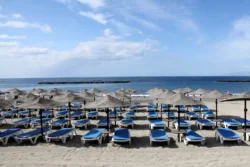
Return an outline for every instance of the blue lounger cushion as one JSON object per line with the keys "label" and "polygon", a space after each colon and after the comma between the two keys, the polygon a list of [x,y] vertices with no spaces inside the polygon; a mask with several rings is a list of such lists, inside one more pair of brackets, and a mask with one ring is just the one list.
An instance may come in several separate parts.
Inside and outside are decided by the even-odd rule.
{"label": "blue lounger cushion", "polygon": [[69,112],[66,110],[62,110],[64,111],[60,111],[55,115],[58,117],[67,115]]}
{"label": "blue lounger cushion", "polygon": [[168,110],[168,105],[162,105],[162,110]]}
{"label": "blue lounger cushion", "polygon": [[125,117],[135,117],[135,112],[131,111],[129,111],[125,113]]}
{"label": "blue lounger cushion", "polygon": [[197,121],[201,123],[201,124],[208,125],[214,125],[215,123],[209,120],[201,118],[200,117]]}
{"label": "blue lounger cushion", "polygon": [[[235,118],[234,120],[242,124],[245,124],[245,119],[243,118]],[[250,121],[246,119],[246,124],[249,125],[250,123]]]}
{"label": "blue lounger cushion", "polygon": [[124,124],[129,124],[133,123],[133,119],[129,118],[125,118],[121,120],[121,123]]}
{"label": "blue lounger cushion", "polygon": [[[181,119],[180,120],[180,125],[183,126],[189,126],[189,125],[185,120]],[[175,124],[178,124],[178,119],[177,119],[173,121]]]}
{"label": "blue lounger cushion", "polygon": [[206,111],[210,109],[206,106],[204,105],[203,105],[201,106],[201,110]]}
{"label": "blue lounger cushion", "polygon": [[60,125],[64,124],[68,122],[68,120],[60,119],[61,120],[57,120],[49,124],[53,126]]}
{"label": "blue lounger cushion", "polygon": [[137,106],[130,106],[130,110],[137,110]]}
{"label": "blue lounger cushion", "polygon": [[190,116],[193,117],[199,117],[199,114],[197,114],[193,112],[186,112],[185,114]]}
{"label": "blue lounger cushion", "polygon": [[155,107],[153,106],[148,106],[147,109],[149,111],[154,111],[155,109]]}
{"label": "blue lounger cushion", "polygon": [[88,123],[90,121],[87,119],[83,119],[79,120],[74,123],[73,124],[77,126],[78,125],[80,125]]}
{"label": "blue lounger cushion", "polygon": [[52,115],[52,111],[43,111],[42,114],[42,116],[48,116]]}
{"label": "blue lounger cushion", "polygon": [[163,129],[152,129],[151,131],[151,135],[154,140],[168,140],[169,138]]}
{"label": "blue lounger cushion", "polygon": [[78,117],[84,114],[80,111],[76,111],[72,113],[71,116],[72,117]]}
{"label": "blue lounger cushion", "polygon": [[[15,137],[19,138],[27,138],[35,136],[41,134],[41,128],[37,128],[37,129],[24,133],[20,134]],[[51,129],[48,128],[43,128],[43,132],[47,132]]]}
{"label": "blue lounger cushion", "polygon": [[224,138],[229,139],[240,139],[240,136],[230,129],[228,128],[217,128],[216,131],[218,131]]}
{"label": "blue lounger cushion", "polygon": [[232,119],[222,119],[222,123],[223,122],[232,126],[235,125],[241,125],[239,122],[235,121]]}
{"label": "blue lounger cushion", "polygon": [[90,116],[94,117],[97,116],[98,112],[96,111],[91,111],[89,112],[88,113],[88,117],[92,117]]}
{"label": "blue lounger cushion", "polygon": [[26,111],[22,111],[18,112],[18,115],[25,115],[29,114],[30,111],[28,110],[24,110]]}
{"label": "blue lounger cushion", "polygon": [[205,111],[201,113],[207,116],[211,116],[209,117],[214,116],[216,115],[211,111]]}
{"label": "blue lounger cushion", "polygon": [[3,112],[3,115],[6,116],[11,116],[17,114],[17,110],[13,110],[11,111]]}
{"label": "blue lounger cushion", "polygon": [[166,116],[168,117],[168,113],[169,113],[169,117],[175,117],[175,113],[173,112],[166,112],[165,115]]}
{"label": "blue lounger cushion", "polygon": [[200,106],[192,106],[192,110],[195,111],[200,111],[201,110]]}
{"label": "blue lounger cushion", "polygon": [[87,139],[95,139],[101,136],[103,131],[106,129],[103,128],[97,128],[93,129],[82,137],[82,138]]}
{"label": "blue lounger cushion", "polygon": [[113,140],[116,141],[120,141],[129,140],[130,139],[129,130],[125,128],[116,128],[114,133]]}
{"label": "blue lounger cushion", "polygon": [[[37,120],[34,120],[30,123],[33,124],[40,124],[40,119],[35,119]],[[53,119],[49,118],[42,118],[42,122],[44,123],[49,121]]]}
{"label": "blue lounger cushion", "polygon": [[15,124],[22,124],[31,122],[35,120],[34,118],[23,118],[25,119],[18,120],[13,123]]}
{"label": "blue lounger cushion", "polygon": [[13,128],[6,130],[2,132],[0,132],[0,138],[2,138],[6,136],[10,135],[19,131],[21,131],[21,129],[19,128]]}
{"label": "blue lounger cushion", "polygon": [[191,140],[201,140],[204,138],[198,134],[190,129],[187,129],[189,130],[185,130],[187,131],[182,135]]}
{"label": "blue lounger cushion", "polygon": [[48,137],[57,137],[62,136],[74,130],[74,128],[64,128],[59,130],[58,130],[52,133],[48,134]]}
{"label": "blue lounger cushion", "polygon": [[148,117],[158,117],[158,113],[156,112],[149,112],[148,115]]}
{"label": "blue lounger cushion", "polygon": [[151,124],[158,125],[165,125],[164,122],[163,122],[160,120],[149,120]]}
{"label": "blue lounger cushion", "polygon": [[97,124],[107,124],[107,119],[105,118],[103,118],[99,120]]}

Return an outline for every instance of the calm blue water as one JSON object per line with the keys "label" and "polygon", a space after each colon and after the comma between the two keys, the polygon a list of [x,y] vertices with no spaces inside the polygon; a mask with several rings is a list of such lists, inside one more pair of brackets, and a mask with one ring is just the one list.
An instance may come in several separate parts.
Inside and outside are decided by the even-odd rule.
{"label": "calm blue water", "polygon": [[[250,80],[250,77],[105,77],[101,78],[101,77],[96,78],[42,78],[10,79],[0,79],[0,90],[7,90],[11,88],[17,88],[25,90],[29,90],[33,88],[44,88],[42,89],[60,88],[68,90],[76,90],[96,88],[103,89],[110,91],[113,91],[122,88],[129,88],[138,90],[141,93],[143,93],[150,89],[157,87],[169,89],[174,89],[184,87],[190,87],[194,89],[202,88],[212,90],[219,90],[225,92],[229,91],[233,93],[246,92],[250,92],[250,83],[217,83],[214,81],[220,79],[231,80],[235,80],[239,79],[246,80]],[[38,85],[37,83],[41,81],[81,81],[85,80],[130,80],[132,83],[124,84],[89,84],[83,85],[85,84],[77,85],[79,84],[67,85]]]}

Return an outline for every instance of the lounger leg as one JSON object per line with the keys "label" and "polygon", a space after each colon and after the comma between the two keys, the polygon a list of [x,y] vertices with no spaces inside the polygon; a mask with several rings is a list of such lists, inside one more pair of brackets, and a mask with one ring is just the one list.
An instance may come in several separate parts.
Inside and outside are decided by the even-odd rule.
{"label": "lounger leg", "polygon": [[102,137],[100,137],[98,141],[99,145],[103,144],[102,143]]}

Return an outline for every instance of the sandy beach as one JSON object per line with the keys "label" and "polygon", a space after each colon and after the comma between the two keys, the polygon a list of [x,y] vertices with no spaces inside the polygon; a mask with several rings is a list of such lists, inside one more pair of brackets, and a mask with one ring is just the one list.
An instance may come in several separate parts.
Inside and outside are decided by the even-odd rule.
{"label": "sandy beach", "polygon": [[[132,145],[130,146],[125,144],[112,146],[111,142],[107,143],[105,142],[100,146],[96,143],[91,142],[81,146],[80,137],[88,132],[88,130],[77,130],[77,134],[72,141],[68,141],[65,145],[58,142],[50,143],[39,143],[36,145],[32,145],[28,143],[18,145],[12,140],[8,146],[0,146],[0,166],[37,166],[41,167],[46,166],[70,166],[74,167],[79,166],[121,166],[185,166],[187,167],[204,166],[208,167],[213,166],[247,166],[249,161],[248,156],[250,153],[249,142],[243,142],[240,146],[235,142],[228,142],[222,145],[214,139],[214,130],[197,130],[196,132],[206,138],[206,144],[202,146],[198,144],[190,144],[186,146],[182,143],[177,143],[177,135],[169,132],[167,132],[171,139],[170,147],[162,143],[151,146],[150,147],[148,134],[149,134],[148,122],[146,118],[146,112],[139,112],[135,121],[135,129],[130,129],[132,140]],[[241,102],[219,103],[219,117],[243,117],[243,103]],[[216,105],[212,102],[206,102],[209,108],[214,109]],[[95,120],[91,120],[92,126],[94,128],[97,121]],[[0,127],[2,130],[9,127],[7,124]],[[193,126],[195,121],[189,121]],[[236,131],[240,136],[243,134]],[[248,112],[248,119],[250,116]]]}

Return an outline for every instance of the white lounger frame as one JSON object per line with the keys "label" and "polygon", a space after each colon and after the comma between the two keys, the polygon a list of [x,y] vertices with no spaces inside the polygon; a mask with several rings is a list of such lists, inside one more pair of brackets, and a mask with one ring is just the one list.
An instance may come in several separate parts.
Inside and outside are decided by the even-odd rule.
{"label": "white lounger frame", "polygon": [[[31,120],[30,126],[31,128],[35,128],[36,126],[40,126],[40,122],[37,124],[32,124],[32,122]],[[48,121],[42,123],[43,126],[45,126],[49,125],[52,121],[52,119]]]}
{"label": "white lounger frame", "polygon": [[215,119],[215,116],[212,117],[205,114],[202,114],[202,118],[207,119]]}
{"label": "white lounger frame", "polygon": [[85,141],[98,141],[99,145],[103,144],[102,143],[102,141],[103,137],[105,141],[106,139],[107,134],[102,134],[96,138],[90,139],[84,139],[82,136],[81,141],[81,143],[84,144],[87,142]]}
{"label": "white lounger frame", "polygon": [[154,118],[158,119],[158,114],[157,112],[157,116],[152,117],[148,115],[147,114],[147,119],[154,119]]}
{"label": "white lounger frame", "polygon": [[236,139],[224,138],[216,129],[215,132],[215,136],[216,140],[220,142],[222,144],[224,144],[224,141],[237,141],[239,145],[240,144],[241,144],[242,139],[241,141],[241,139]]}
{"label": "white lounger frame", "polygon": [[23,126],[25,127],[23,128],[28,128],[30,124],[31,120],[30,122],[28,121],[24,123],[19,123],[14,125],[14,127]]}
{"label": "white lounger frame", "polygon": [[133,122],[128,124],[124,124],[121,122],[119,122],[119,127],[126,127],[131,126],[133,130],[134,128],[135,124],[134,126],[134,120]]}
{"label": "white lounger frame", "polygon": [[135,119],[136,117],[136,115],[132,116],[126,116],[126,112],[125,111],[124,117],[127,118],[131,118]]}
{"label": "white lounger frame", "polygon": [[[102,127],[106,127],[108,125],[106,123],[102,124],[97,124],[99,123],[96,124],[97,128]],[[110,120],[109,122],[109,126],[110,128],[112,124]]]}
{"label": "white lounger frame", "polygon": [[202,130],[204,126],[205,127],[211,127],[214,131],[215,127],[215,124],[211,125],[213,124],[208,124],[210,125],[202,123],[198,121],[196,121],[195,124],[197,128],[198,129]]}
{"label": "white lounger frame", "polygon": [[170,144],[170,140],[169,136],[168,139],[164,140],[156,140],[152,138],[152,136],[151,131],[149,135],[150,142],[150,146],[152,146],[153,142],[167,142],[168,147]]}
{"label": "white lounger frame", "polygon": [[61,118],[65,119],[68,115],[68,113],[64,114],[66,115],[58,115],[60,116],[56,115],[55,114],[56,119],[60,119]]}
{"label": "white lounger frame", "polygon": [[[174,123],[176,122],[172,122],[172,127],[176,129],[178,129],[178,122]],[[186,128],[190,129],[191,127],[191,125],[189,124],[186,126],[184,126],[180,124],[180,128]]]}
{"label": "white lounger frame", "polygon": [[21,130],[16,132],[3,137],[0,137],[0,141],[3,145],[7,145],[8,143],[9,138],[13,137],[14,139],[14,136],[18,135],[24,132]]}
{"label": "white lounger frame", "polygon": [[3,123],[3,121],[6,125],[7,123],[7,122],[5,118],[4,117],[1,121],[0,119],[0,127]]}
{"label": "white lounger frame", "polygon": [[184,118],[187,118],[185,119],[191,120],[193,118],[197,119],[201,116],[197,115],[189,115],[185,113],[184,114]]}
{"label": "white lounger frame", "polygon": [[84,112],[82,112],[82,114],[78,116],[73,116],[71,115],[72,120],[74,118],[75,119],[79,119],[77,120],[81,119],[81,117],[85,116],[86,113]]}
{"label": "white lounger frame", "polygon": [[98,119],[98,111],[97,114],[94,116],[89,116],[87,112],[86,117],[87,119],[92,118]]}
{"label": "white lounger frame", "polygon": [[149,129],[160,128],[164,128],[164,131],[166,129],[166,125],[165,124],[163,125],[157,125],[153,123],[149,122]]}
{"label": "white lounger frame", "polygon": [[[129,145],[131,145],[131,138],[130,133],[128,130],[129,138],[130,139],[124,140],[114,140],[114,138],[112,138],[112,146],[114,146],[114,142],[122,143],[129,142]],[[113,135],[113,137],[115,133],[114,131]]]}
{"label": "white lounger frame", "polygon": [[75,129],[73,129],[73,130],[63,135],[55,137],[49,137],[47,134],[45,137],[46,142],[50,143],[52,139],[53,140],[61,140],[63,144],[65,144],[68,137],[69,138],[72,140],[75,133],[76,136],[77,134]]}
{"label": "white lounger frame", "polygon": [[64,128],[66,126],[67,128],[69,124],[68,120],[67,122],[55,125],[50,124],[53,122],[50,122],[49,124],[49,128],[53,129],[51,128],[56,127]]}
{"label": "white lounger frame", "polygon": [[241,128],[241,124],[239,125],[231,125],[224,122],[223,122],[220,124],[226,128],[233,127],[235,128],[236,126],[239,130]]}
{"label": "white lounger frame", "polygon": [[205,140],[204,136],[203,139],[199,140],[194,140],[190,139],[182,134],[181,135],[181,141],[183,141],[186,146],[190,143],[188,142],[198,142],[199,143],[200,141],[201,145],[205,145]]}
{"label": "white lounger frame", "polygon": [[90,121],[87,122],[83,124],[77,125],[72,124],[72,127],[75,128],[80,128],[84,127],[84,129],[87,129],[89,125],[90,127],[91,123]]}
{"label": "white lounger frame", "polygon": [[[29,140],[32,144],[36,144],[37,140],[41,135],[41,133],[38,134],[34,136],[32,136],[28,138],[21,138],[15,137],[15,139],[19,145],[21,143],[24,141]],[[47,134],[47,132],[43,132],[44,136],[48,135]]]}
{"label": "white lounger frame", "polygon": [[[21,116],[28,117],[29,115],[29,113],[25,114],[19,114],[18,112],[17,116],[18,114],[18,118],[23,117]],[[31,111],[30,113],[32,116],[33,112],[33,111]]]}

